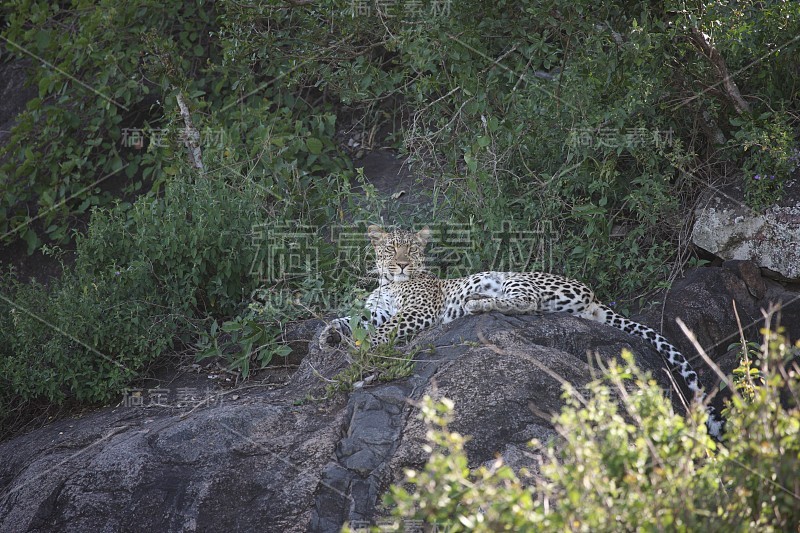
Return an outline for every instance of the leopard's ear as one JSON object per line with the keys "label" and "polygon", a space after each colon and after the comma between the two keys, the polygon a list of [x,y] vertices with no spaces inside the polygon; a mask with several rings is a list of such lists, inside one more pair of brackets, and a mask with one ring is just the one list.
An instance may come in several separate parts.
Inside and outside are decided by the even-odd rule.
{"label": "leopard's ear", "polygon": [[379,226],[375,225],[370,225],[368,228],[367,235],[370,239],[373,245],[375,246],[387,236],[387,233],[382,230]]}
{"label": "leopard's ear", "polygon": [[429,241],[432,233],[429,227],[426,224],[416,235],[417,239],[419,240],[422,245],[427,244]]}

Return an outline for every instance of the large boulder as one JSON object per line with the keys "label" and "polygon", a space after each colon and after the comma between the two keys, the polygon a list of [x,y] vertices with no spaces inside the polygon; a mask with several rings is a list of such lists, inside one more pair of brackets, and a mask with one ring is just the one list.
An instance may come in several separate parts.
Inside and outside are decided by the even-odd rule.
{"label": "large boulder", "polygon": [[740,323],[746,339],[757,341],[761,339],[760,330],[764,325],[764,311],[774,307],[777,311],[772,318],[772,327],[780,325],[785,328],[787,336],[794,341],[800,339],[800,293],[788,289],[784,284],[762,277],[760,268],[753,261],[725,261],[721,267],[701,268],[690,271],[685,277],[677,281],[667,293],[662,306],[658,306],[635,318],[664,333],[686,356],[706,383],[718,383],[716,375],[703,361],[676,322],[675,318],[681,318],[692,331],[706,352],[725,373],[729,374],[738,364],[738,349],[727,350],[729,346],[740,341]]}
{"label": "large boulder", "polygon": [[[352,392],[319,400],[327,382],[350,363],[344,351],[319,351],[311,338],[309,352],[287,384],[272,390],[252,386],[227,392],[218,400],[185,407],[109,407],[77,419],[64,419],[0,445],[0,532],[45,531],[338,531],[346,520],[360,525],[378,518],[382,495],[390,484],[400,481],[405,469],[424,465],[425,428],[418,418],[414,403],[426,394],[455,400],[453,430],[473,436],[466,446],[472,468],[502,456],[511,466],[536,471],[537,457],[526,445],[533,437],[543,441],[557,437],[549,417],[562,407],[562,383],[570,383],[578,392],[598,374],[598,365],[618,356],[623,348],[631,349],[639,365],[652,372],[668,395],[672,389],[661,357],[641,339],[612,328],[563,314],[514,317],[493,313],[465,318],[425,331],[411,343],[420,349],[412,376],[389,382],[372,381]],[[758,307],[772,296],[787,297],[780,287],[760,279],[756,266],[734,263],[724,268],[699,269],[669,295],[664,322],[671,337],[675,315],[684,316],[688,325],[699,332],[703,343],[718,343],[717,335],[726,336],[731,326],[730,297],[749,319],[758,316]],[[642,319],[658,327],[659,315],[645,315]],[[794,304],[789,304],[790,316],[800,317]],[[705,373],[705,385],[713,385],[713,376]]]}
{"label": "large boulder", "polygon": [[429,331],[414,341],[424,347],[412,377],[364,388],[323,401],[302,401],[310,393],[318,395],[322,387],[321,372],[335,373],[347,360],[340,352],[320,352],[313,348],[290,385],[278,390],[242,395],[235,402],[230,394],[196,409],[129,407],[106,408],[77,420],[63,420],[0,445],[0,531],[207,531],[236,529],[242,531],[338,531],[345,520],[373,520],[383,489],[401,477],[403,468],[423,464],[424,431],[411,402],[427,394],[453,398],[458,406],[454,429],[476,436],[467,448],[475,465],[504,453],[512,463],[526,460],[526,443],[532,438],[554,435],[548,416],[561,408],[561,380],[581,389],[592,377],[592,353],[598,352],[604,361],[617,356],[623,348],[633,349],[642,365],[658,373],[662,361],[643,341],[606,326],[566,316],[512,317],[493,314],[468,318]]}
{"label": "large boulder", "polygon": [[771,206],[763,212],[756,212],[745,204],[741,189],[731,188],[709,195],[696,211],[696,220],[692,232],[692,242],[697,246],[725,260],[751,260],[777,278],[792,281],[800,281],[800,182],[797,178],[787,183],[785,199],[779,204]]}
{"label": "large boulder", "polygon": [[1,445],[0,475],[0,530],[5,532],[24,531],[305,531],[320,482],[319,473],[331,457],[331,444],[339,438],[343,412],[334,404],[297,407],[255,397],[238,404],[223,403],[187,414],[134,408],[107,409],[78,420],[64,420]]}

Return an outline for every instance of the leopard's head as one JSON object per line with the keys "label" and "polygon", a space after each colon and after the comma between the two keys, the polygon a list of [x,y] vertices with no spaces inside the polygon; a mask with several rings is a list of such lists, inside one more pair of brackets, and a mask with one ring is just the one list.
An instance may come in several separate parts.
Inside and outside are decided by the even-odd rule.
{"label": "leopard's head", "polygon": [[376,257],[376,266],[375,270],[379,276],[380,284],[384,285],[389,283],[407,281],[424,271],[425,255],[425,247],[431,235],[430,229],[426,226],[417,233],[401,230],[386,232],[377,226],[373,225],[368,227],[368,235],[375,249]]}

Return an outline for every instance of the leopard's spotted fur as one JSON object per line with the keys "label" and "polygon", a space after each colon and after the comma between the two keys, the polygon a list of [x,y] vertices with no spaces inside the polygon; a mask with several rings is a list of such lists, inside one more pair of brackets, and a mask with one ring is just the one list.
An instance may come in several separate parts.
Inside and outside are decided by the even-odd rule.
{"label": "leopard's spotted fur", "polygon": [[[399,230],[388,233],[375,226],[370,226],[368,233],[376,252],[376,268],[381,285],[370,294],[366,304],[375,333],[372,339],[373,345],[388,342],[391,334],[403,337],[441,323],[446,323],[469,314],[497,311],[506,314],[523,314],[565,312],[575,316],[607,324],[625,332],[645,339],[657,349],[680,375],[699,400],[705,397],[697,375],[683,355],[661,335],[649,327],[626,318],[600,302],[589,288],[581,282],[553,274],[538,272],[482,272],[462,278],[441,280],[424,271],[425,246],[430,237],[430,230],[426,227],[417,233]],[[332,321],[321,334],[320,343],[323,347],[338,343],[342,335],[350,336],[349,316]],[[709,405],[709,433],[716,438],[721,435],[723,423]]]}

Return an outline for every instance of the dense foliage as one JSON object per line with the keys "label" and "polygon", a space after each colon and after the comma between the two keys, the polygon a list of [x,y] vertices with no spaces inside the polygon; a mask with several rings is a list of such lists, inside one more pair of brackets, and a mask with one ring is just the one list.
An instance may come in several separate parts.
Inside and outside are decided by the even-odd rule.
{"label": "dense foliage", "polygon": [[454,408],[451,402],[426,399],[419,407],[429,426],[429,460],[422,472],[409,471],[403,485],[393,486],[387,501],[398,524],[413,523],[455,531],[783,531],[795,529],[800,521],[800,487],[796,473],[800,463],[800,375],[798,367],[800,344],[792,348],[782,337],[768,331],[762,356],[764,381],[750,399],[736,395],[728,412],[728,437],[724,445],[715,445],[706,434],[703,409],[695,409],[689,420],[676,414],[656,383],[637,369],[628,353],[622,366],[610,364],[603,380],[591,384],[586,399],[566,390],[567,405],[554,420],[561,440],[547,444],[531,443],[544,458],[540,477],[522,471],[519,476],[501,462],[471,470],[464,449],[465,437],[447,428]]}
{"label": "dense foliage", "polygon": [[[797,152],[800,4],[793,2],[603,2],[552,0],[537,3],[434,0],[388,3],[357,0],[133,2],[12,0],[3,4],[2,57],[27,61],[36,91],[0,151],[0,230],[5,243],[24,238],[30,251],[72,240],[78,248],[59,282],[26,284],[4,272],[0,305],[0,412],[34,399],[107,401],[163,354],[201,344],[202,356],[221,355],[246,375],[252,356],[259,365],[287,352],[276,343],[281,325],[293,318],[351,303],[330,296],[349,293],[361,272],[343,268],[328,229],[353,220],[378,222],[389,200],[378,198],[355,170],[346,150],[347,138],[359,129],[364,151],[387,145],[407,155],[425,180],[431,203],[389,223],[456,223],[472,229],[470,248],[462,253],[474,268],[493,265],[499,234],[536,230],[545,236],[547,255],[534,265],[585,279],[607,300],[627,300],[666,283],[672,271],[688,258],[681,241],[696,194],[704,184],[726,178],[744,187],[756,210],[775,200],[800,159]],[[278,246],[315,250],[313,260],[291,271],[269,252],[268,239],[284,239]],[[190,126],[199,133],[203,170],[191,165],[185,143],[192,138]]]}

